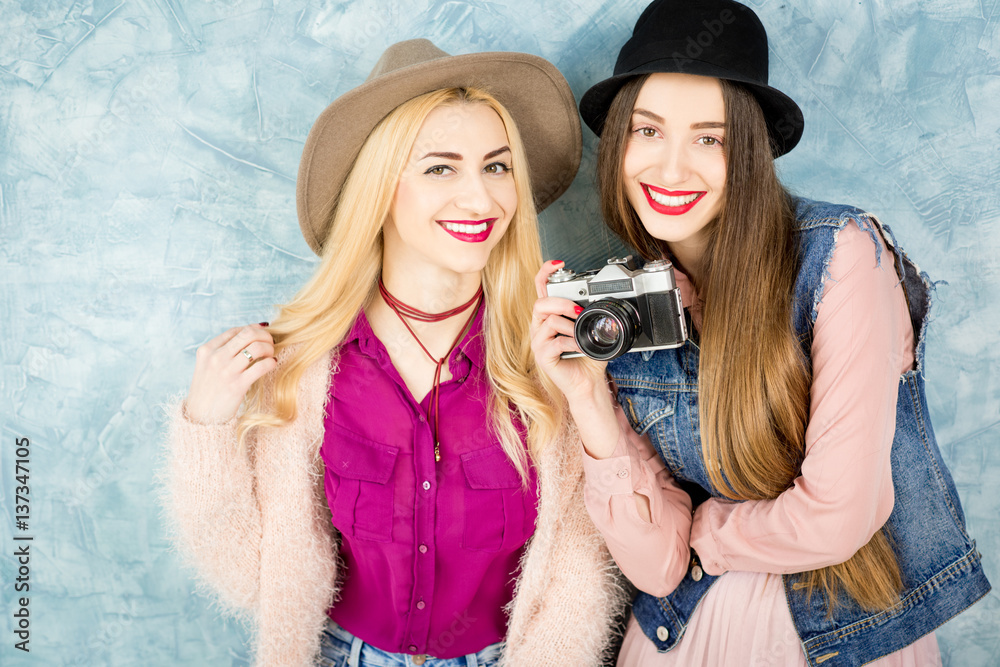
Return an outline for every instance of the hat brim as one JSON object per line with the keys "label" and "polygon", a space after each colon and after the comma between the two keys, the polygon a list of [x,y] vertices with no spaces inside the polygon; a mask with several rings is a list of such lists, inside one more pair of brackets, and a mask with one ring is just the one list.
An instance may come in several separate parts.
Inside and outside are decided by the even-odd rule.
{"label": "hat brim", "polygon": [[545,59],[530,54],[506,52],[484,52],[438,58],[395,70],[358,86],[339,97],[320,114],[306,139],[297,180],[297,208],[300,225],[306,241],[317,254],[321,254],[336,198],[363,144],[376,125],[400,104],[428,92],[448,87],[477,87],[488,91],[506,108],[514,119],[526,150],[536,207],[540,211],[557,199],[570,185],[579,166],[582,150],[580,122],[571,90],[559,70]]}
{"label": "hat brim", "polygon": [[693,59],[669,58],[647,63],[631,71],[614,76],[597,83],[584,94],[580,104],[580,113],[588,127],[600,137],[608,110],[614,98],[625,83],[638,76],[653,73],[683,73],[735,81],[744,85],[755,97],[762,108],[773,144],[775,158],[785,154],[793,149],[802,136],[804,121],[801,110],[791,98],[775,88],[761,84],[743,77],[729,69],[710,63]]}

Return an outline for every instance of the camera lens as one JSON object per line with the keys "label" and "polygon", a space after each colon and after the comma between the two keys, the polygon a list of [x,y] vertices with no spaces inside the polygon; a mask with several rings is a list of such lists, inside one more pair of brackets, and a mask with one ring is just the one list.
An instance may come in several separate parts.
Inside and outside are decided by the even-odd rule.
{"label": "camera lens", "polygon": [[583,353],[589,357],[598,360],[611,360],[627,352],[632,346],[636,336],[641,330],[638,316],[634,308],[627,302],[612,298],[607,298],[595,302],[586,307],[577,319],[575,327],[575,339]]}
{"label": "camera lens", "polygon": [[615,344],[621,334],[621,330],[617,321],[603,314],[592,324],[588,330],[588,334],[595,345],[602,346],[610,346]]}

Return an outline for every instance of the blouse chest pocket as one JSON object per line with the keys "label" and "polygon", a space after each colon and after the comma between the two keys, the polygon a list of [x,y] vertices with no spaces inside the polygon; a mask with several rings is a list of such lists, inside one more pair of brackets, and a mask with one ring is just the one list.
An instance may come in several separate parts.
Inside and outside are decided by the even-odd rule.
{"label": "blouse chest pocket", "polygon": [[498,445],[463,454],[461,458],[466,484],[464,491],[464,525],[462,547],[469,550],[493,552],[518,548],[526,542],[534,527],[534,512],[529,510],[536,499],[531,485],[526,488],[522,486],[521,478],[503,450]]}
{"label": "blouse chest pocket", "polygon": [[677,392],[669,391],[659,391],[619,386],[617,399],[635,432],[641,436],[645,435],[661,455],[670,471],[675,475],[684,468],[683,461],[677,446],[676,425]]}
{"label": "blouse chest pocket", "polygon": [[332,522],[338,530],[356,538],[382,542],[391,542],[394,507],[394,491],[393,472],[399,449],[376,442],[342,428],[336,428],[336,447],[332,457],[327,461],[328,471],[335,490],[331,499]]}

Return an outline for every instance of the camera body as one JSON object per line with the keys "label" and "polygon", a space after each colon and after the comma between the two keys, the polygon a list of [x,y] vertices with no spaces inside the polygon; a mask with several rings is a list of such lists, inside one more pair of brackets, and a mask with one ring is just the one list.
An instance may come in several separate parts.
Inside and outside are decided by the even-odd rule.
{"label": "camera body", "polygon": [[[611,258],[602,269],[576,273],[563,267],[548,278],[547,295],[570,299],[585,308],[577,318],[574,331],[575,339],[585,355],[598,360],[611,360],[626,353],[680,347],[688,337],[680,292],[675,281],[672,264],[666,260],[656,260],[639,269],[630,254],[624,258]],[[565,358],[582,356],[576,352],[567,352],[560,355]]]}

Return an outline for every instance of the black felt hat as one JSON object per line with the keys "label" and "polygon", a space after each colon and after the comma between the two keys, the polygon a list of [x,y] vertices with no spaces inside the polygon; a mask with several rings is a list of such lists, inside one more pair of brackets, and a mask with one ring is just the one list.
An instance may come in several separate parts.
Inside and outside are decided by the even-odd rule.
{"label": "black felt hat", "polygon": [[763,111],[774,146],[775,157],[788,153],[798,142],[803,132],[803,113],[792,99],[768,84],[768,49],[765,29],[754,12],[746,6],[727,0],[654,0],[643,12],[636,23],[632,36],[621,49],[612,76],[591,87],[582,98],[580,108],[582,118],[595,133],[600,135],[610,104],[622,86],[636,76],[649,73],[676,72],[725,79],[741,83],[755,96]]}

